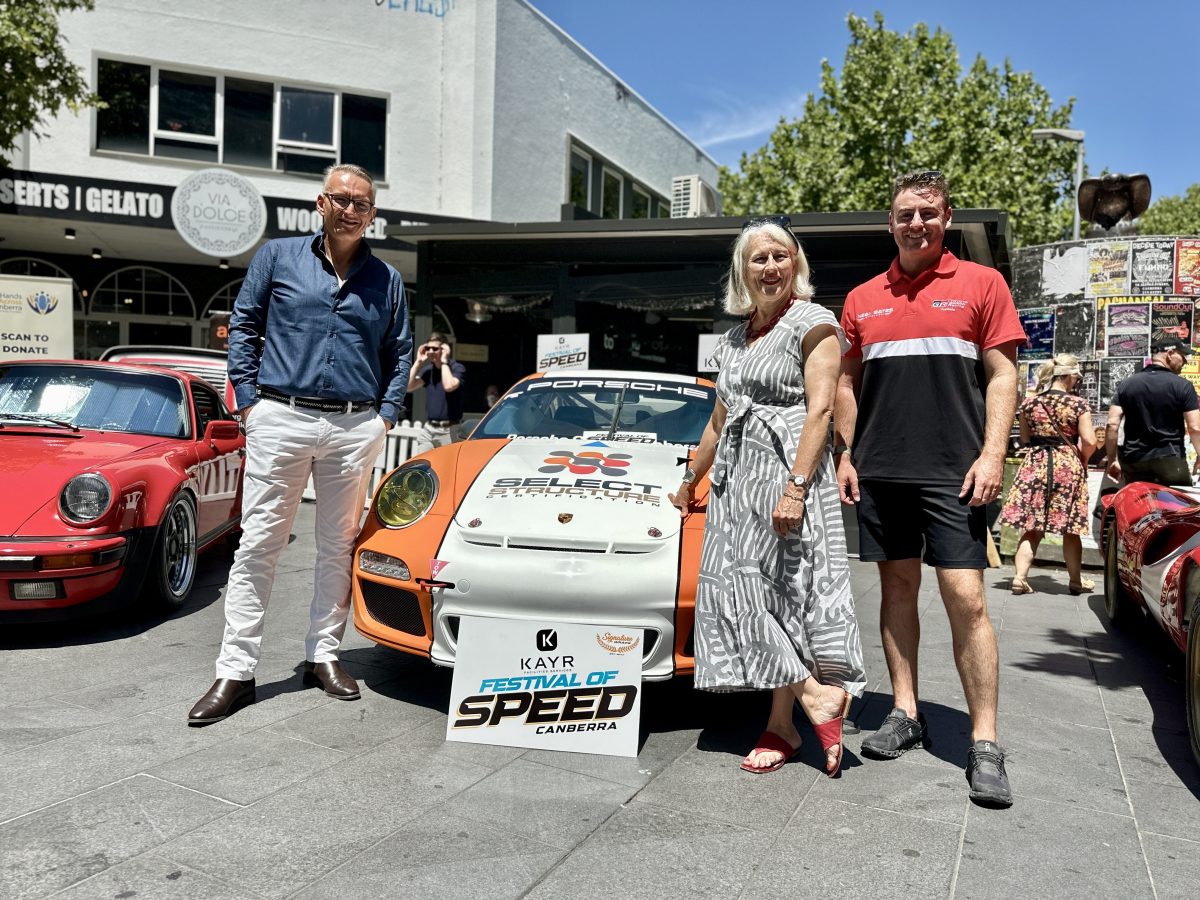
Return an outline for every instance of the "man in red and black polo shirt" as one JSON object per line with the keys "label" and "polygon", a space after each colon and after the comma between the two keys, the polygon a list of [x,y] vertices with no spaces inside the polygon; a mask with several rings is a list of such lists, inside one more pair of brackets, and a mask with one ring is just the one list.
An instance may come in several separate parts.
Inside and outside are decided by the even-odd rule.
{"label": "man in red and black polo shirt", "polygon": [[1008,288],[997,271],[958,259],[942,245],[952,217],[948,186],[939,172],[901,175],[894,184],[889,226],[900,253],[887,271],[850,292],[841,321],[851,346],[844,357],[835,414],[837,471],[843,502],[856,504],[860,528],[860,557],[879,562],[882,593],[881,631],[894,694],[894,707],[878,732],[863,739],[863,754],[888,760],[929,741],[924,716],[918,712],[917,669],[919,634],[917,603],[922,559],[936,569],[941,595],[951,623],[955,658],[973,724],[967,771],[971,798],[994,806],[1012,804],[1002,749],[996,743],[998,656],[996,638],[987,613],[983,582],[986,559],[986,506],[1001,490],[1005,450],[1016,406],[1016,347],[1026,339]]}

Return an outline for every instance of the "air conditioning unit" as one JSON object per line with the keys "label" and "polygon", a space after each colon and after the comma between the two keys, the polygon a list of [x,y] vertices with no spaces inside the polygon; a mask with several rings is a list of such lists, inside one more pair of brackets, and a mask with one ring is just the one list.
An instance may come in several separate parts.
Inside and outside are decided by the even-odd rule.
{"label": "air conditioning unit", "polygon": [[703,181],[699,175],[675,176],[672,181],[671,218],[707,216],[717,215],[719,211],[718,195],[715,189]]}

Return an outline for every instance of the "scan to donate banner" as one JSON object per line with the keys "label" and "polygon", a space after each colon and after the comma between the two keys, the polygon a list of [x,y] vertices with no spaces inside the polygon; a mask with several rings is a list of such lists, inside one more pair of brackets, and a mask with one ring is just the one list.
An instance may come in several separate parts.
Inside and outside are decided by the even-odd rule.
{"label": "scan to donate banner", "polygon": [[0,361],[34,358],[49,359],[72,359],[74,355],[73,342],[73,289],[71,279],[0,275]]}
{"label": "scan to donate banner", "polygon": [[590,333],[580,334],[541,334],[537,336],[537,362],[534,370],[541,372],[553,369],[589,369],[589,357]]}
{"label": "scan to donate banner", "polygon": [[454,741],[637,757],[644,630],[603,626],[507,620],[463,616],[460,623],[446,738]]}

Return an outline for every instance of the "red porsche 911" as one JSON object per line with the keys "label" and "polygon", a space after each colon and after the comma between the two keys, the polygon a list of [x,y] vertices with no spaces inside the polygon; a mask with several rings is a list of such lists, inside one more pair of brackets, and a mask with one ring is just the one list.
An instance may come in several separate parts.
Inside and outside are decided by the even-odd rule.
{"label": "red porsche 911", "polygon": [[41,360],[0,363],[0,598],[0,621],[42,621],[100,612],[142,596],[167,608],[181,606],[194,585],[198,553],[238,530],[245,440],[216,389],[200,378],[176,370],[110,363]]}

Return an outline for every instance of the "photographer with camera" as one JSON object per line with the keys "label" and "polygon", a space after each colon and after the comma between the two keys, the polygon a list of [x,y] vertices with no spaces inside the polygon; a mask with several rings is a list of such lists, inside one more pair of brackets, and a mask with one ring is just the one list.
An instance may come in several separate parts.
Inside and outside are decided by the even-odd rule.
{"label": "photographer with camera", "polygon": [[413,450],[414,455],[461,439],[459,428],[463,412],[463,395],[460,390],[464,381],[465,366],[452,358],[452,346],[440,332],[432,332],[427,341],[418,348],[414,365],[409,378],[408,389],[410,393],[426,387],[426,420],[424,426],[415,439]]}

